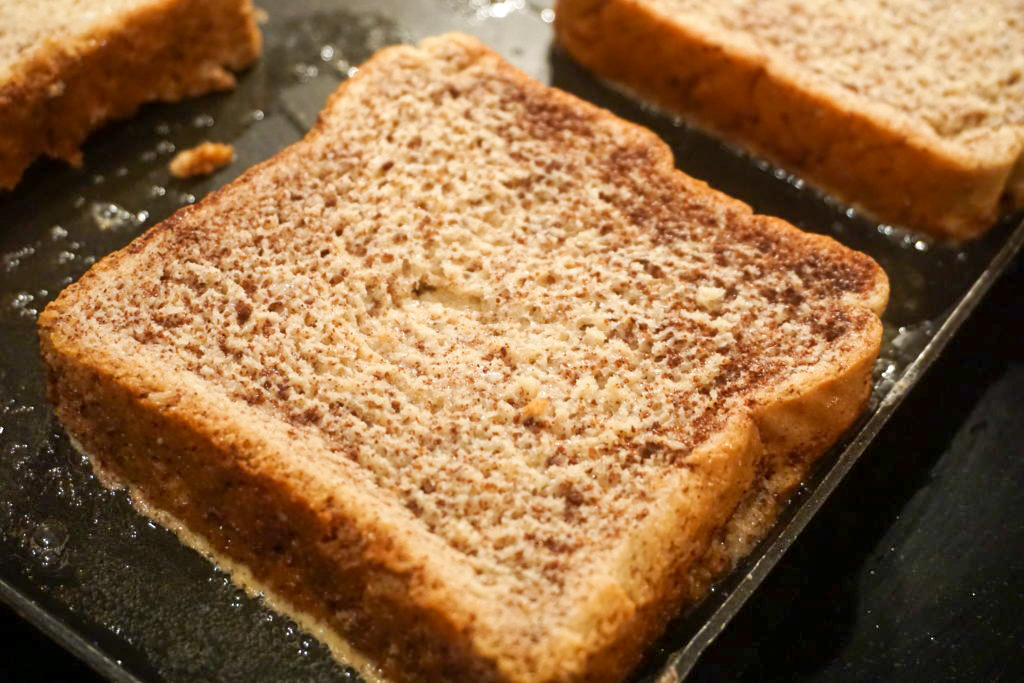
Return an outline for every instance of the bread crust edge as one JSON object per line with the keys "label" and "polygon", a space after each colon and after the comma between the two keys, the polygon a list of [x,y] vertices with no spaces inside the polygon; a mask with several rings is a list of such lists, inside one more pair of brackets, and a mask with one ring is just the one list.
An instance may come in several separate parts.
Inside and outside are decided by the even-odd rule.
{"label": "bread crust edge", "polygon": [[41,155],[64,160],[76,167],[82,163],[80,147],[88,135],[109,121],[130,116],[143,104],[153,101],[175,101],[235,86],[233,71],[243,70],[258,58],[262,40],[257,27],[251,0],[160,0],[126,12],[118,21],[102,25],[87,33],[60,41],[52,40],[32,50],[23,60],[13,65],[9,77],[0,88],[0,186],[0,190],[14,188],[29,165]]}
{"label": "bread crust edge", "polygon": [[1024,141],[1007,128],[993,133],[992,155],[980,156],[928,133],[894,110],[806,80],[797,66],[770,61],[731,43],[725,36],[710,35],[678,23],[635,0],[558,0],[555,23],[557,39],[570,55],[590,70],[694,121],[724,139],[738,141],[778,164],[795,171],[828,192],[879,219],[954,240],[967,240],[981,235],[994,223],[1001,208],[1024,208],[1024,170],[1020,166]]}

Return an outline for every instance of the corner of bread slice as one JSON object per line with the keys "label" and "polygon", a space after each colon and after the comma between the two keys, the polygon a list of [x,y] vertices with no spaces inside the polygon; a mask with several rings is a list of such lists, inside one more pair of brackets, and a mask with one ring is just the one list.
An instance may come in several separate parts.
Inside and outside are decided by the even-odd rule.
{"label": "corner of bread slice", "polygon": [[[1024,208],[1024,125],[1002,127],[987,133],[980,131],[968,131],[958,140],[960,148],[966,148],[962,155],[966,157],[965,165],[976,168],[978,176],[991,176],[992,180],[988,182],[988,191],[983,187],[974,199],[975,213],[982,213],[994,205],[1002,210],[1015,211]],[[961,221],[955,215],[950,217],[951,225],[951,236],[955,239],[973,239],[984,233],[991,222]]]}
{"label": "corner of bread slice", "polygon": [[[477,38],[464,33],[454,31],[422,39],[417,45],[397,44],[380,49],[361,65],[355,75],[343,82],[328,99],[327,103],[320,115],[315,131],[330,129],[331,113],[339,103],[348,98],[358,98],[371,87],[372,82],[387,78],[391,74],[431,62],[444,64],[443,73],[452,74],[466,69],[482,58],[501,59],[498,55]],[[342,119],[338,125],[345,125]]]}
{"label": "corner of bread slice", "polygon": [[[1013,211],[1024,207],[1024,126],[1005,126],[994,129],[971,129],[953,138],[941,137],[919,123],[911,134],[903,135],[900,128],[895,128],[911,150],[902,166],[917,163],[916,172],[922,167],[930,168],[921,183],[933,185],[932,195],[917,197],[914,207],[907,207],[907,226],[922,229],[955,242],[961,242],[976,239],[989,230],[1003,211]],[[869,201],[861,200],[867,206],[871,215]]]}
{"label": "corner of bread slice", "polygon": [[[313,435],[263,417],[249,407],[217,394],[146,353],[125,353],[115,340],[104,340],[81,326],[78,314],[91,297],[116,288],[116,268],[102,268],[52,302],[40,318],[41,349],[47,367],[48,395],[60,420],[105,484],[128,489],[136,507],[168,525],[184,542],[212,560],[241,586],[266,594],[269,602],[323,639],[339,659],[357,668],[369,680],[415,677],[417,671],[451,671],[473,680],[500,680],[505,677],[474,635],[475,623],[487,616],[491,633],[507,634],[525,631],[514,614],[508,616],[446,544],[424,531],[394,499],[381,493],[356,465],[331,456],[329,447]],[[119,260],[127,267],[133,255],[121,251]]]}
{"label": "corner of bread slice", "polygon": [[573,578],[571,609],[552,618],[551,638],[540,645],[534,654],[536,671],[544,673],[535,680],[571,680],[620,681],[636,666],[650,642],[687,601],[697,596],[687,574],[700,562],[714,533],[725,523],[753,483],[763,451],[756,426],[749,416],[739,411],[730,416],[712,438],[688,456],[684,465],[652,483],[653,503],[643,521],[605,556],[589,566],[582,567]]}

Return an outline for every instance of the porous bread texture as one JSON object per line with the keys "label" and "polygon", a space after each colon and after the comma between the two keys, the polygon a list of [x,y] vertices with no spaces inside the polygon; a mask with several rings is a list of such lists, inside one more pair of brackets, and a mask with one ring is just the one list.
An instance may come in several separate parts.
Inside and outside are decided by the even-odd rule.
{"label": "porous bread texture", "polygon": [[695,0],[559,0],[556,32],[571,54],[589,68],[807,175],[808,179],[884,220],[958,239],[975,237],[992,225],[1000,209],[1024,207],[1024,53],[1019,48],[1024,29],[1024,6],[1014,0],[949,3],[926,0],[781,0],[702,2]]}
{"label": "porous bread texture", "polygon": [[252,63],[260,53],[261,39],[254,18],[251,0],[1,0],[0,5],[0,151],[0,190],[14,187],[29,164],[42,154],[81,164],[80,146],[89,133],[109,121],[131,115],[140,105],[155,100],[172,101],[234,86],[234,73]]}
{"label": "porous bread texture", "polygon": [[453,34],[380,52],[336,92],[308,137],[99,263],[46,309],[39,323],[51,397],[64,425],[100,463],[297,607],[325,621],[395,677],[530,681],[621,678],[702,579],[687,580],[708,556],[710,543],[743,499],[785,495],[793,479],[849,425],[866,401],[888,290],[885,275],[868,257],[763,215],[674,170],[671,153],[652,133],[529,78],[472,38]]}

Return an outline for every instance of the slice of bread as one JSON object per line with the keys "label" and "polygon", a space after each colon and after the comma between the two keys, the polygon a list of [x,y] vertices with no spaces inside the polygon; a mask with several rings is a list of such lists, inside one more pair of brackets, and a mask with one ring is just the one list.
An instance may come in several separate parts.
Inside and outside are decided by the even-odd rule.
{"label": "slice of bread", "polygon": [[1024,50],[1024,4],[1010,0],[951,3],[898,0],[718,0],[558,0],[556,20],[558,40],[586,67],[732,140],[740,142],[880,219],[955,239],[974,238],[992,225],[1001,208],[1024,208]]}
{"label": "slice of bread", "polygon": [[234,86],[233,72],[253,63],[260,51],[261,39],[254,20],[251,0],[45,0],[38,2],[0,0],[0,132],[0,189],[13,188],[32,161],[43,155],[63,159],[75,165],[81,164],[80,146],[89,133],[111,120],[126,117],[144,103],[157,100],[172,101]]}
{"label": "slice of bread", "polygon": [[452,34],[379,52],[336,92],[307,137],[103,260],[45,309],[39,323],[51,397],[60,419],[101,471],[125,482],[152,509],[182,525],[182,536],[268,589],[293,612],[345,638],[395,678],[526,681],[621,678],[685,600],[693,599],[724,557],[763,531],[775,503],[860,412],[868,395],[888,290],[885,275],[869,257],[762,215],[674,169],[671,151],[649,131],[531,79],[471,37]]}

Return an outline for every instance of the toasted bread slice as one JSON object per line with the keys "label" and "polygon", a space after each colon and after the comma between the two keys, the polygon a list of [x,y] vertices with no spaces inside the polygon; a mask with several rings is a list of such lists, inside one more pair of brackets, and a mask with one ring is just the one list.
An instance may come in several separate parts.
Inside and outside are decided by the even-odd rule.
{"label": "toasted bread slice", "polygon": [[[338,90],[307,137],[100,262],[45,310],[39,324],[51,398],[61,420],[101,471],[127,484],[161,518],[178,520],[182,536],[269,589],[288,610],[348,640],[393,678],[525,681],[621,678],[683,602],[697,596],[720,546],[735,548],[763,530],[775,502],[856,417],[868,395],[888,291],[885,275],[870,258],[766,216],[675,170],[670,150],[649,131],[531,79],[471,37],[453,34],[379,52]],[[742,500],[744,518],[726,528]]]}
{"label": "toasted bread slice", "polygon": [[742,0],[558,0],[556,22],[558,39],[574,57],[591,70],[766,156],[882,220],[960,240],[978,236],[993,224],[1001,208],[1024,208],[1024,57],[1019,47],[1024,28],[1024,5],[1007,0],[961,3],[908,2],[903,0],[769,0],[753,3]]}
{"label": "toasted bread slice", "polygon": [[233,72],[251,64],[259,55],[261,40],[254,18],[251,0],[53,0],[27,3],[19,0],[0,0],[0,139],[0,190],[14,187],[30,163],[43,154],[78,165],[81,161],[79,148],[89,133],[109,121],[130,115],[143,103],[157,100],[172,101],[235,86]]}

